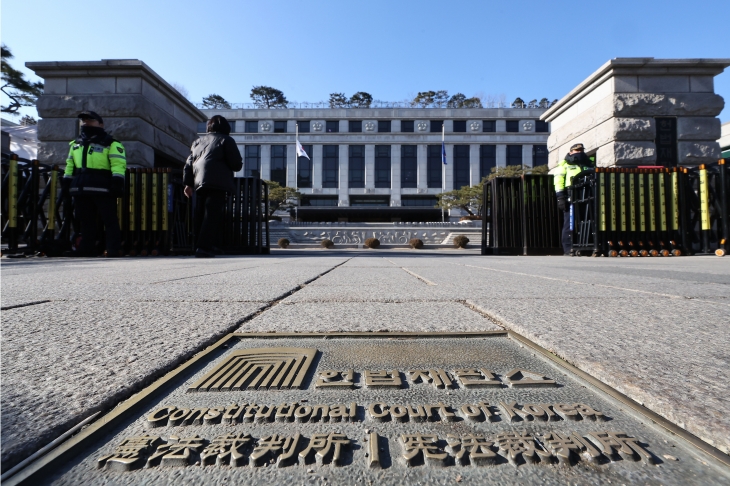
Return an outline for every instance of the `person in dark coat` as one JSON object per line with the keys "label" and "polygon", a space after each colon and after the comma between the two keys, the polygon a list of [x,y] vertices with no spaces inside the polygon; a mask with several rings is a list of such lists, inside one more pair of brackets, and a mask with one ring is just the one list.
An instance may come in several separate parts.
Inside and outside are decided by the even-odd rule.
{"label": "person in dark coat", "polygon": [[195,256],[201,258],[210,258],[221,252],[216,246],[219,242],[222,228],[226,193],[234,192],[234,172],[242,169],[242,157],[234,140],[229,136],[231,129],[230,125],[224,117],[217,115],[207,121],[207,133],[192,144],[191,153],[186,162],[183,173],[184,193],[190,199],[195,191],[196,203],[194,216],[197,245]]}

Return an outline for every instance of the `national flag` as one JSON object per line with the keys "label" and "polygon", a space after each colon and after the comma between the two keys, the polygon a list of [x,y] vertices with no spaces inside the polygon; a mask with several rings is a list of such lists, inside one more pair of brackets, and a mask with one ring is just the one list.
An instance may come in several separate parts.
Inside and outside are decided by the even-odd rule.
{"label": "national flag", "polygon": [[311,160],[310,158],[298,140],[296,142],[296,153],[297,157],[305,157],[309,160]]}
{"label": "national flag", "polygon": [[445,144],[442,140],[442,149],[441,153],[442,157],[442,161],[444,165],[447,165],[446,151],[445,146]]}

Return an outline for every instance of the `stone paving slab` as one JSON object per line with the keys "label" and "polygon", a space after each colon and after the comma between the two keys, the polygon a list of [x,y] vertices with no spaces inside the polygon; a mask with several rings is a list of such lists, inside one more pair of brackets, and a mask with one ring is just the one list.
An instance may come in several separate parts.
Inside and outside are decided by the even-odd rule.
{"label": "stone paving slab", "polygon": [[431,302],[426,306],[417,302],[390,303],[378,302],[359,303],[355,302],[321,302],[320,303],[280,304],[273,307],[240,327],[238,332],[271,332],[287,330],[285,332],[372,332],[384,330],[395,331],[431,332],[440,331],[475,331],[498,330],[502,328],[458,302]]}
{"label": "stone paving slab", "polygon": [[[627,294],[632,290],[640,293],[679,297],[723,297],[730,294],[730,285],[650,277],[639,277],[632,275],[618,275],[614,273],[605,274],[596,269],[574,270],[559,269],[551,270],[541,268],[534,271],[509,267],[500,268],[483,261],[448,265],[444,268],[421,268],[416,265],[411,265],[411,270],[438,284],[459,286],[481,281],[487,286],[491,282],[498,282],[500,287],[505,282],[522,282],[526,284],[532,283],[535,289],[550,288],[554,286],[578,286],[586,290],[591,289],[599,293],[605,293],[610,296],[613,289]],[[539,291],[525,293],[539,296]],[[482,271],[486,275],[478,275]]]}
{"label": "stone paving slab", "polygon": [[[100,283],[94,285],[91,292],[88,284],[78,283],[65,284],[65,286],[51,289],[35,288],[24,295],[33,295],[39,300],[62,301],[98,301],[121,302],[135,301],[139,302],[162,301],[172,302],[191,301],[266,302],[274,300],[285,295],[298,285],[297,281],[271,283],[267,285],[258,285],[254,282],[247,285],[241,285],[201,283],[194,283],[182,280],[187,283],[135,284]],[[2,303],[9,306],[25,303],[27,296],[17,300],[9,298]]]}
{"label": "stone paving slab", "polygon": [[247,303],[194,303],[94,302],[93,306],[80,302],[47,303],[3,311],[2,363],[2,462],[10,463],[33,452],[95,411],[109,408],[146,384],[149,377],[158,376],[175,366],[207,343],[211,343],[261,308],[263,304]]}
{"label": "stone paving slab", "polygon": [[727,375],[730,364],[730,335],[727,331],[728,310],[720,305],[694,303],[690,300],[626,298],[611,300],[562,299],[558,301],[534,298],[502,300],[472,299],[468,301],[514,330],[660,414],[727,453],[730,449],[730,419],[727,402],[730,391]]}
{"label": "stone paving slab", "polygon": [[8,265],[3,265],[1,307],[11,307],[44,300],[197,300],[270,301],[344,262],[347,258],[325,259],[333,263],[325,265],[321,262],[314,265],[299,265],[296,259],[242,260],[227,257],[213,260],[218,265],[211,267],[207,259],[203,265],[195,265],[199,260],[189,258],[177,261],[179,265],[171,265],[169,259],[158,259],[151,263],[155,271],[150,271],[150,260],[81,260],[80,267],[70,266],[67,259],[51,265],[22,265],[28,270],[26,274]]}
{"label": "stone paving slab", "polygon": [[390,265],[386,267],[341,267],[337,271],[329,273],[316,281],[314,284],[320,286],[330,286],[349,285],[359,282],[382,282],[384,287],[388,288],[394,285],[418,285],[422,284],[417,278],[401,269]]}

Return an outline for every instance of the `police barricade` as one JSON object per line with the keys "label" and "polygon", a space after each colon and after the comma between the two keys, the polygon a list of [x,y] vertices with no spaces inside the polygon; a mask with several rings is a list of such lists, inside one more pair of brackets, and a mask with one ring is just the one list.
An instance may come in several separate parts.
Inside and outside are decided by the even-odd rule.
{"label": "police barricade", "polygon": [[[21,159],[14,154],[2,154],[2,240],[8,247],[8,253],[16,253],[20,251],[20,243],[24,245],[24,251],[33,252],[38,251],[42,241],[48,240],[50,232],[54,232],[64,208],[58,206],[58,173],[53,167],[41,164],[36,160]],[[56,217],[47,218],[52,214]]]}
{"label": "police barricade", "polygon": [[574,251],[579,255],[632,256],[675,256],[714,252],[722,257],[728,250],[728,198],[730,194],[728,171],[725,161],[721,160],[719,164],[694,168],[601,168],[581,173],[574,177],[571,191],[571,224]]}
{"label": "police barricade", "polygon": [[[62,181],[63,173],[58,167],[20,159],[15,154],[2,154],[2,241],[8,248],[2,253],[19,255],[36,254],[58,256],[76,247],[83,236],[73,211],[74,201]],[[181,171],[168,168],[130,168],[125,175],[125,194],[117,200],[117,214],[121,232],[121,254],[133,256],[181,255],[194,253],[193,202],[184,196]],[[268,222],[264,218],[268,211],[268,189],[260,179],[244,178],[236,181],[237,191],[227,197],[224,232],[224,251],[233,254],[269,254]],[[102,233],[96,244],[100,254],[105,246]]]}
{"label": "police barricade", "polygon": [[228,254],[270,254],[270,248],[268,214],[269,214],[268,193],[268,186],[261,178],[244,177],[234,179],[235,188],[233,193],[228,194],[226,199],[223,238],[223,250]]}
{"label": "police barricade", "polygon": [[557,206],[552,176],[526,174],[518,178],[498,177],[485,183],[483,196],[482,255],[537,255],[562,254],[561,238],[562,216]]}

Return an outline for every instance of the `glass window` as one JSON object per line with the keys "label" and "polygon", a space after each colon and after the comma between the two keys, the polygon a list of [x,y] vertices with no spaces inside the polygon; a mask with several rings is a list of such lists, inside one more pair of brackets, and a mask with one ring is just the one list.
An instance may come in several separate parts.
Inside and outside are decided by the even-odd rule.
{"label": "glass window", "polygon": [[365,145],[350,145],[348,151],[349,152],[348,167],[349,174],[348,179],[350,188],[365,188],[365,160],[364,156],[365,150]]}
{"label": "glass window", "polygon": [[496,132],[496,120],[484,120],[483,123],[483,132]]}
{"label": "glass window", "polygon": [[301,202],[301,206],[338,206],[338,199],[335,195],[335,197],[319,196],[321,197],[302,197]]}
{"label": "glass window", "polygon": [[453,164],[454,176],[454,189],[459,189],[465,186],[470,186],[470,166],[469,162],[470,148],[468,145],[454,145],[454,160]]}
{"label": "glass window", "polygon": [[274,124],[274,133],[287,133],[287,122],[285,121],[275,121]]}
{"label": "glass window", "polygon": [[391,121],[389,120],[380,120],[376,123],[378,123],[378,132],[385,133],[387,133],[391,132]]}
{"label": "glass window", "polygon": [[358,132],[362,132],[362,121],[358,120],[359,121],[351,120],[349,122],[349,132],[353,132],[354,133]]}
{"label": "glass window", "polygon": [[401,132],[414,132],[414,120],[402,120],[401,123]]}
{"label": "glass window", "polygon": [[535,125],[535,131],[539,133],[546,133],[549,131],[547,122],[540,120],[536,120]]}
{"label": "glass window", "polygon": [[201,122],[197,123],[197,133],[201,134],[202,133],[206,133],[207,129],[207,122]]}
{"label": "glass window", "polygon": [[507,166],[516,165],[522,165],[522,145],[507,145]]}
{"label": "glass window", "polygon": [[309,133],[310,131],[310,121],[299,121],[297,122],[298,126],[298,131],[301,133]]}
{"label": "glass window", "polygon": [[417,145],[401,145],[401,188],[417,188],[417,177],[418,173],[417,162]]}
{"label": "glass window", "polygon": [[496,145],[480,145],[480,181],[487,177],[491,174],[491,170],[496,167]]}
{"label": "glass window", "polygon": [[436,207],[437,203],[437,198],[432,196],[428,197],[410,196],[401,196],[401,206],[410,207]]}
{"label": "glass window", "polygon": [[390,188],[391,184],[391,147],[388,145],[375,145],[375,169],[374,182],[375,188]]}
{"label": "glass window", "polygon": [[258,122],[256,121],[246,121],[245,124],[245,132],[248,133],[258,133]]}
{"label": "glass window", "polygon": [[506,131],[509,132],[519,132],[519,121],[517,120],[507,120],[506,123]]}
{"label": "glass window", "polygon": [[339,163],[339,146],[335,145],[324,145],[323,148],[322,183],[322,188],[338,188]]}
{"label": "glass window", "polygon": [[[298,178],[297,176],[297,187],[306,188],[312,188],[312,164],[311,160],[303,156],[297,157]],[[313,145],[303,145],[302,147],[310,158],[313,156]]]}
{"label": "glass window", "polygon": [[286,175],[286,165],[287,157],[286,145],[272,145],[271,150],[271,173],[270,180],[278,183],[283,187],[287,186]]}
{"label": "glass window", "polygon": [[438,132],[438,133],[442,132],[443,120],[431,120],[430,123],[430,132]]}
{"label": "glass window", "polygon": [[548,154],[549,154],[548,150],[547,145],[533,145],[533,167],[535,167],[548,164]]}
{"label": "glass window", "polygon": [[335,120],[336,121],[326,121],[326,132],[331,133],[335,133],[339,132],[339,121]]}
{"label": "glass window", "polygon": [[228,121],[231,129],[230,133],[235,133],[236,131],[236,122],[230,120]]}
{"label": "glass window", "polygon": [[464,120],[454,120],[453,123],[453,132],[466,132],[466,121]]}
{"label": "glass window", "polygon": [[244,177],[260,177],[260,145],[246,145],[244,149]]}
{"label": "glass window", "polygon": [[442,146],[440,145],[427,145],[427,188],[442,188],[442,158],[441,154]]}

